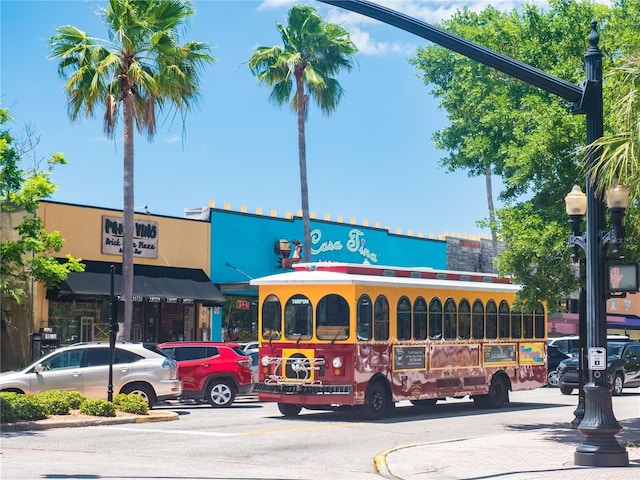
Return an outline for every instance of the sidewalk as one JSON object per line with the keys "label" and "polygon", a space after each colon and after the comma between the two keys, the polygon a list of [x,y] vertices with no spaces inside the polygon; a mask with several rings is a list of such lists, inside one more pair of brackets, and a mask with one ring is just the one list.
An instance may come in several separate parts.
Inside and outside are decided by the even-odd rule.
{"label": "sidewalk", "polygon": [[640,480],[640,418],[619,421],[623,429],[617,437],[622,442],[630,442],[633,446],[627,448],[629,459],[629,467],[584,467],[574,465],[574,454],[576,449],[584,440],[585,436],[577,430],[566,428],[544,428],[470,439],[463,439],[445,442],[401,446],[381,453],[374,460],[378,472],[383,478],[406,480],[458,480],[489,479],[512,480],[606,480]]}

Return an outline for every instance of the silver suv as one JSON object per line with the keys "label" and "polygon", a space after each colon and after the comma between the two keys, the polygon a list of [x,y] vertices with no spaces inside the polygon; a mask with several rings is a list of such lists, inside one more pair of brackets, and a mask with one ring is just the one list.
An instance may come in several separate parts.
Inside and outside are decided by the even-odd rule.
{"label": "silver suv", "polygon": [[[0,374],[0,391],[9,391],[34,394],[50,390],[75,390],[90,398],[107,398],[109,367],[109,342],[90,342],[76,344],[59,348],[22,370]],[[134,393],[145,397],[150,409],[158,401],[178,398],[182,393],[182,382],[177,378],[177,363],[153,345],[134,342],[117,342],[114,351],[112,375],[113,393]]]}

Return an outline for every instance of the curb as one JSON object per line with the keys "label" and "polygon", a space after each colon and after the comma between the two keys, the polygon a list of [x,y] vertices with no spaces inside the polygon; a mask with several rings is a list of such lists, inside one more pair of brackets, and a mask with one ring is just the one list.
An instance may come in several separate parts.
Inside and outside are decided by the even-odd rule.
{"label": "curb", "polygon": [[157,422],[179,420],[178,413],[165,411],[155,411],[151,410],[145,415],[136,415],[116,417],[102,417],[64,420],[47,420],[25,421],[9,423],[3,423],[0,427],[1,432],[13,432],[39,430],[44,430],[52,428],[77,427],[88,426],[113,425],[136,423],[153,423]]}

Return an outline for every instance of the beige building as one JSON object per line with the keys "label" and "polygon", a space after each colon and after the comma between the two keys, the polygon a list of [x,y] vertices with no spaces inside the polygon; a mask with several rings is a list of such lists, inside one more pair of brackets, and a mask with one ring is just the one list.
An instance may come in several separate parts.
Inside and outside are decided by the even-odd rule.
{"label": "beige building", "polygon": [[[107,340],[109,332],[109,302],[111,291],[111,266],[113,266],[114,291],[117,297],[121,292],[121,279],[122,211],[116,210],[43,201],[37,211],[47,231],[59,231],[65,242],[59,258],[69,254],[85,263],[85,272],[72,272],[66,281],[54,289],[46,289],[43,285],[33,284],[29,317],[15,322],[15,335],[2,335],[2,371],[9,365],[15,366],[25,361],[25,345],[14,349],[9,343],[31,337],[32,332],[52,332],[62,344],[80,341]],[[224,305],[224,298],[209,278],[210,258],[210,223],[206,221],[136,213],[134,240],[134,298],[131,340],[158,342],[170,340],[201,340],[208,337],[211,317],[210,307]],[[118,320],[123,321],[123,303],[118,301]],[[9,219],[3,218],[3,232],[10,230]]]}

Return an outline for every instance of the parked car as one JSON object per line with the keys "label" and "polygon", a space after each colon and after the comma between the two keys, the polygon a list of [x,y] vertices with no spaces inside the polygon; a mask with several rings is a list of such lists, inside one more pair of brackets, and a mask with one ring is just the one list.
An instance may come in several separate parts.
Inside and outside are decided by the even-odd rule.
{"label": "parked car", "polygon": [[559,350],[557,346],[549,345],[547,347],[548,377],[548,386],[558,386],[558,376],[557,368],[560,362],[571,357]]}
{"label": "parked car", "polygon": [[253,384],[251,365],[251,359],[246,355],[238,344],[217,342],[167,342],[157,346],[178,362],[178,376],[183,384],[182,399],[190,399],[198,401],[207,401],[214,407],[229,407],[238,395],[246,395],[251,393]]}
{"label": "parked car", "polygon": [[251,366],[253,380],[251,381],[255,384],[258,380],[259,356],[259,351],[258,349],[254,349],[245,353],[250,357],[251,361]]}
{"label": "parked car", "polygon": [[[606,371],[608,381],[612,386],[614,395],[621,395],[623,388],[631,387],[640,387],[640,342],[630,342],[608,341],[607,348],[608,363]],[[559,376],[558,383],[561,393],[567,395],[571,394],[574,389],[579,387],[579,358],[576,356],[561,362],[558,367],[558,372]],[[585,358],[585,362],[589,361]]]}
{"label": "parked car", "polygon": [[[549,338],[547,340],[547,345],[557,347],[559,351],[569,356],[570,357],[577,356],[580,350],[580,341],[578,335],[570,335],[568,336],[564,336]],[[629,336],[617,334],[610,334],[606,337],[608,341],[629,341]]]}
{"label": "parked car", "polygon": [[249,353],[250,351],[257,350],[259,347],[259,343],[257,340],[255,341],[238,342],[242,349],[245,353]]}
{"label": "parked car", "polygon": [[[11,391],[26,394],[30,393],[34,394],[50,390],[75,390],[90,398],[108,398],[109,362],[110,348],[108,342],[87,342],[59,348],[22,370],[0,374],[0,391]],[[150,409],[156,402],[178,398],[182,393],[182,384],[178,378],[176,362],[153,345],[134,342],[117,342],[114,351],[112,374],[113,393],[139,394],[145,398]]]}

